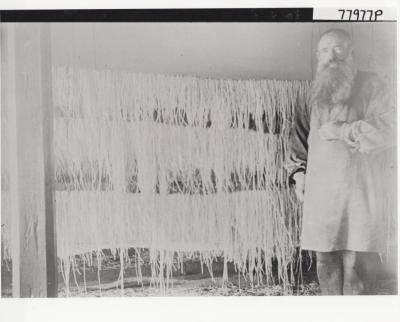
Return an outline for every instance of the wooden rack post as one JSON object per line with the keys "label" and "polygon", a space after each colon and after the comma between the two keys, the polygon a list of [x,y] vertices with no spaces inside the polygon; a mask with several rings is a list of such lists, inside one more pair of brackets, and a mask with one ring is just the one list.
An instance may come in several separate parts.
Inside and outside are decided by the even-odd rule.
{"label": "wooden rack post", "polygon": [[52,149],[53,121],[51,83],[50,26],[43,24],[19,23],[21,24],[2,24],[2,43],[5,47],[4,67],[2,66],[2,80],[7,82],[5,88],[2,99],[7,105],[9,148],[8,154],[10,167],[9,171],[10,183],[12,225],[11,235],[13,290],[13,297],[57,297],[57,263],[55,225],[53,147]]}

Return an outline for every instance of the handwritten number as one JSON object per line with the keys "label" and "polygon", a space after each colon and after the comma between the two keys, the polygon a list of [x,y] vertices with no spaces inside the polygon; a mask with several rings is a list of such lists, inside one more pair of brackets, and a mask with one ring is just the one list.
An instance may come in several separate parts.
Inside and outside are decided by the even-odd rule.
{"label": "handwritten number", "polygon": [[[344,19],[351,21],[354,15],[353,20],[359,21],[359,20],[363,21],[367,20],[371,21],[373,20],[375,21],[379,19],[377,18],[383,15],[383,10],[378,10],[374,11],[374,10],[353,9],[346,9],[348,10],[342,9],[338,9],[337,11],[341,13],[341,20],[346,20]],[[346,17],[346,12],[348,12],[348,17]],[[369,13],[369,18],[368,16]]]}
{"label": "handwritten number", "polygon": [[359,10],[357,9],[356,8],[353,12],[353,13],[357,18],[357,22],[359,19]]}

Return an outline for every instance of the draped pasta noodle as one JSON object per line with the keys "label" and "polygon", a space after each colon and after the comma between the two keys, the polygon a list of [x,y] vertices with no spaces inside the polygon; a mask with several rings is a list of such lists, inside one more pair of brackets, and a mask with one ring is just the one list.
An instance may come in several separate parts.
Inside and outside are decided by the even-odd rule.
{"label": "draped pasta noodle", "polygon": [[77,269],[76,254],[88,265],[92,264],[92,254],[96,254],[97,262],[101,261],[103,248],[121,256],[121,271],[120,278],[122,287],[124,261],[129,261],[127,248],[136,248],[137,276],[141,278],[140,253],[143,248],[149,249],[153,285],[163,288],[169,283],[174,265],[182,265],[183,256],[198,256],[210,269],[212,261],[219,256],[224,258],[224,278],[227,278],[227,262],[233,262],[236,268],[254,282],[260,283],[266,275],[272,281],[272,258],[278,264],[278,279],[287,287],[289,282],[288,266],[292,264],[299,241],[299,206],[292,197],[283,163],[287,155],[289,134],[293,124],[293,115],[296,108],[306,112],[306,100],[310,83],[306,81],[248,80],[222,80],[202,79],[186,76],[172,76],[98,70],[88,70],[57,67],[53,69],[54,143],[56,178],[57,251],[66,285],[69,286],[70,272]]}
{"label": "draped pasta noodle", "polygon": [[54,144],[56,160],[56,175],[60,190],[56,191],[58,254],[67,267],[72,256],[106,249],[149,248],[154,285],[162,286],[167,283],[176,254],[197,255],[207,264],[220,255],[234,263],[238,270],[253,279],[253,272],[260,283],[263,274],[272,277],[272,257],[278,261],[280,280],[288,282],[287,267],[291,261],[298,242],[298,207],[292,200],[283,166],[294,109],[304,105],[309,82],[264,80],[254,81],[198,79],[194,77],[139,74],[124,72],[77,70],[59,67],[53,70],[53,100],[56,111]]}

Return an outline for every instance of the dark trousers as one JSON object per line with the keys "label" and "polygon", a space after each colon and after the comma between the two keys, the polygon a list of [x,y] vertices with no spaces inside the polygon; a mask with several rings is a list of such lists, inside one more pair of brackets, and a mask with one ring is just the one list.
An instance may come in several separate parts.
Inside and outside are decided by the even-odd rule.
{"label": "dark trousers", "polygon": [[371,295],[376,294],[376,279],[380,263],[380,259],[378,253],[349,251],[345,250],[344,251],[324,252],[317,252],[317,271],[322,295]]}

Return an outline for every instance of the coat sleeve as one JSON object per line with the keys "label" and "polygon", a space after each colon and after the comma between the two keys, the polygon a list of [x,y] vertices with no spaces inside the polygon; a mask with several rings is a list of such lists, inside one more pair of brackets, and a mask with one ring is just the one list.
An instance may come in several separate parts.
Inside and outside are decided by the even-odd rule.
{"label": "coat sleeve", "polygon": [[299,171],[306,172],[307,162],[308,148],[308,144],[307,142],[310,129],[310,114],[307,108],[296,110],[294,118],[294,124],[292,129],[290,133],[289,142],[289,146],[288,157],[286,158],[285,167],[288,173],[289,177],[289,182],[293,183],[293,175]]}
{"label": "coat sleeve", "polygon": [[366,88],[367,99],[365,103],[366,108],[362,119],[354,122],[341,124],[341,137],[352,151],[357,151],[361,153],[369,153],[378,152],[384,149],[392,147],[396,145],[396,106],[392,96],[380,80],[376,76]]}

